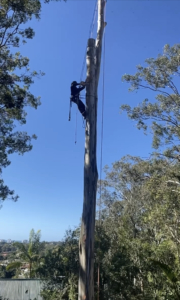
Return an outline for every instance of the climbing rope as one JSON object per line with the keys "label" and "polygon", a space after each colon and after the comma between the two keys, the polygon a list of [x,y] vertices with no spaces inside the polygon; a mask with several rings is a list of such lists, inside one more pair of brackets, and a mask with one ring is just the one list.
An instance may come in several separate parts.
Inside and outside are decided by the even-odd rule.
{"label": "climbing rope", "polygon": [[[102,211],[102,171],[103,153],[103,143],[104,125],[104,107],[105,89],[105,56],[106,52],[105,51],[106,46],[105,31],[105,27],[104,30],[104,34],[103,53],[103,68],[102,87],[102,105],[101,112],[102,116],[101,121],[101,135],[100,154],[100,185],[99,196],[100,194],[99,203],[99,231],[100,229],[101,231],[100,225],[101,227]],[[100,261],[98,261],[98,300],[99,300],[100,294]],[[100,230],[99,232],[99,243],[98,248],[100,249]],[[104,22],[106,19],[106,6],[105,8],[105,12],[104,17],[105,15],[105,19]]]}
{"label": "climbing rope", "polygon": [[[104,107],[105,89],[105,53],[106,55],[105,50],[106,43],[105,34],[105,27],[104,29],[104,33],[103,50],[103,69],[102,86],[102,101],[101,116],[102,114],[101,121],[101,136],[100,153],[100,193],[99,191],[100,196],[100,200],[99,217],[99,222],[101,219],[101,214],[102,196],[102,182],[101,184],[102,178],[102,171],[103,153],[103,142],[104,124]],[[106,16],[106,9],[105,11],[105,18]]]}
{"label": "climbing rope", "polygon": [[[94,11],[93,12],[93,16],[89,31],[89,35],[88,40],[91,36],[91,39],[93,34],[96,18],[98,6],[98,0],[96,0],[95,3]],[[87,46],[86,44],[85,52],[83,60],[82,69],[81,68],[80,82],[81,82],[83,78],[85,65],[86,60],[86,56]]]}
{"label": "climbing rope", "polygon": [[[88,38],[92,37],[94,29],[97,12],[98,6],[98,0],[96,0],[95,3],[94,12],[93,10],[93,15],[89,31],[89,36]],[[84,73],[85,66],[86,60],[86,55],[87,47],[86,45],[85,53],[84,55],[82,67],[80,77],[80,82],[82,81]],[[77,142],[77,131],[78,115],[78,109],[76,106],[76,117],[75,134],[75,145]]]}
{"label": "climbing rope", "polygon": [[97,12],[98,10],[98,0],[96,0],[94,10],[93,17],[91,25],[91,28],[89,34],[89,39],[91,37],[92,39],[95,24]]}

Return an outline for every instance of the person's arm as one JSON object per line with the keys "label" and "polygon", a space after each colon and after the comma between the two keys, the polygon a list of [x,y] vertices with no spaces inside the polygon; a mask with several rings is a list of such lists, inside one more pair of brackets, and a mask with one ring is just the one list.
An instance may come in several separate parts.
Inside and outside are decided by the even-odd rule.
{"label": "person's arm", "polygon": [[78,93],[82,91],[84,88],[85,90],[85,86],[80,86],[82,87],[77,88]]}

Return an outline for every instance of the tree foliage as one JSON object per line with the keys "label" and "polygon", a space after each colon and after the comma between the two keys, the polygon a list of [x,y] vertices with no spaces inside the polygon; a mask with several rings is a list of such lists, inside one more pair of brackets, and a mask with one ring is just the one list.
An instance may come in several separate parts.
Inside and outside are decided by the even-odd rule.
{"label": "tree foliage", "polygon": [[74,300],[77,299],[77,287],[79,268],[78,243],[80,229],[79,228],[75,230],[69,230],[67,231],[63,241],[60,246],[56,246],[52,251],[48,251],[44,257],[43,262],[38,271],[40,277],[45,280],[44,283],[44,287],[42,293],[44,299],[60,300],[63,299],[70,299]]}
{"label": "tree foliage", "polygon": [[29,265],[29,278],[33,278],[37,276],[38,272],[38,269],[40,265],[41,260],[43,256],[44,244],[40,242],[41,232],[39,229],[36,233],[33,228],[30,232],[28,244],[19,243],[19,242],[14,243],[14,245],[17,249],[18,260],[11,262],[6,268],[7,271],[11,271],[15,269],[19,269],[22,265],[23,263],[27,262]]}
{"label": "tree foliage", "polygon": [[179,140],[180,136],[180,132],[179,128],[180,124],[180,114],[179,110],[180,106],[179,80],[180,72],[180,45],[178,44],[171,47],[169,45],[165,45],[163,54],[158,56],[156,59],[152,58],[146,60],[147,66],[145,67],[138,65],[137,68],[137,73],[134,75],[124,75],[123,80],[131,85],[129,90],[132,91],[140,89],[146,89],[147,91],[153,91],[155,94],[155,100],[151,101],[147,98],[140,104],[138,106],[132,107],[126,104],[121,106],[121,109],[126,111],[130,119],[136,120],[138,129],[144,129],[146,132],[150,123],[153,134],[153,147],[157,149],[163,146],[170,147],[164,152],[170,157],[178,157],[180,149]]}
{"label": "tree foliage", "polygon": [[[102,216],[101,221],[100,238],[95,252],[97,257],[100,248],[101,249],[100,268],[100,299],[157,299],[161,300],[168,299],[179,299],[179,277],[180,273],[179,258],[179,236],[180,232],[179,223],[180,212],[179,201],[179,194],[177,184],[178,180],[176,176],[179,167],[168,159],[153,157],[147,161],[137,157],[126,156],[119,161],[113,163],[112,167],[105,167],[106,178],[101,182],[102,194]],[[97,264],[95,270],[95,276],[97,271]]]}

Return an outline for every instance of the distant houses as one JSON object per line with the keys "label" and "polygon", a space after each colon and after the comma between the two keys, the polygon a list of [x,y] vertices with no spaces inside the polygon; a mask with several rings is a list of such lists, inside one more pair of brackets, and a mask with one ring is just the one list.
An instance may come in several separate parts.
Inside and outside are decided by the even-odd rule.
{"label": "distant houses", "polygon": [[1,257],[2,255],[4,259],[5,258],[7,257],[9,253],[7,252],[3,252],[1,254],[0,252]]}
{"label": "distant houses", "polygon": [[16,242],[27,244],[29,241],[27,240],[15,240],[7,239],[9,240],[1,239],[0,238],[0,243],[11,243],[9,244]]}

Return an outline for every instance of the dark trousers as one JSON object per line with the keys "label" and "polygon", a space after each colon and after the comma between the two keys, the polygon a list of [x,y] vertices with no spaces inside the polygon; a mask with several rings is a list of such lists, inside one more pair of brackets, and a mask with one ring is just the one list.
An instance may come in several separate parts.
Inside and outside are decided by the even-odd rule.
{"label": "dark trousers", "polygon": [[74,96],[76,97],[71,97],[71,101],[77,104],[78,108],[80,112],[83,116],[85,115],[85,111],[86,111],[84,103],[79,99],[79,96]]}

